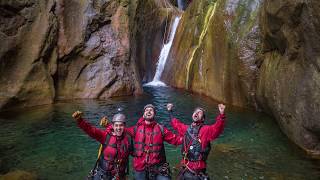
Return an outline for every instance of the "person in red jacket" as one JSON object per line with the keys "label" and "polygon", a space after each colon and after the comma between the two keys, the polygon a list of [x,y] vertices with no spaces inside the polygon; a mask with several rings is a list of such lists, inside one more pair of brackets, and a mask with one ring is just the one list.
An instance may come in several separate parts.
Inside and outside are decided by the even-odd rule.
{"label": "person in red jacket", "polygon": [[218,106],[220,113],[216,118],[216,122],[212,125],[204,125],[205,117],[205,113],[204,109],[199,107],[195,109],[192,115],[193,122],[189,125],[184,124],[177,119],[173,117],[172,112],[173,104],[167,104],[167,108],[170,113],[171,119],[171,125],[180,135],[184,137],[183,142],[181,148],[181,152],[183,157],[181,161],[182,168],[180,169],[178,180],[195,180],[210,179],[206,174],[206,163],[207,157],[211,149],[210,142],[217,138],[222,132],[224,128],[225,120],[224,110],[226,105],[220,104]]}
{"label": "person in red jacket", "polygon": [[130,136],[124,131],[126,122],[125,121],[125,115],[119,113],[114,115],[112,121],[112,128],[108,127],[104,130],[99,129],[94,127],[84,120],[80,111],[76,111],[72,116],[76,120],[79,127],[86,133],[91,137],[95,139],[103,145],[102,152],[91,175],[90,179],[97,180],[121,180],[126,179],[128,168],[129,155],[132,151],[132,141]]}
{"label": "person in red jacket", "polygon": [[174,134],[166,128],[156,122],[154,118],[156,113],[155,108],[152,104],[149,104],[144,107],[144,111],[143,116],[138,121],[135,126],[126,129],[127,132],[132,135],[134,143],[133,164],[134,172],[134,176],[135,180],[167,180],[171,179],[169,165],[166,160],[164,145],[164,141],[170,144],[177,145],[182,144],[182,138]]}

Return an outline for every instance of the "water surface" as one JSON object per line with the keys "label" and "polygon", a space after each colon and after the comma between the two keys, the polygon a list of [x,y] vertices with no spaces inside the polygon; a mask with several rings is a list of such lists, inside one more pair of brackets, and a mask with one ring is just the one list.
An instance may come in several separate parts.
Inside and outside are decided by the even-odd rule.
{"label": "water surface", "polygon": [[[128,126],[133,125],[142,114],[143,106],[152,102],[157,108],[156,116],[159,122],[171,129],[165,106],[167,102],[173,102],[175,106],[175,113],[176,117],[189,124],[191,120],[191,115],[194,108],[198,106],[204,107],[207,111],[207,123],[212,124],[216,115],[218,114],[217,103],[206,97],[191,94],[187,92],[165,87],[146,87],[144,95],[137,97],[126,97],[103,101],[89,100],[84,101],[60,102],[53,105],[13,111],[0,114],[0,174],[16,170],[22,170],[34,173],[41,179],[83,179],[94,164],[97,155],[98,143],[91,139],[78,128],[75,122],[71,117],[72,112],[79,110],[83,111],[86,119],[94,125],[98,126],[100,117],[105,115],[111,118],[114,113],[120,108],[128,117]],[[296,180],[305,179],[320,179],[320,163],[309,158],[286,138],[281,132],[276,122],[271,118],[263,114],[227,106],[227,123],[224,133],[213,143],[213,147],[208,160],[208,174],[215,179],[292,179]],[[177,164],[180,158],[180,149],[166,144],[167,159],[173,167]]]}

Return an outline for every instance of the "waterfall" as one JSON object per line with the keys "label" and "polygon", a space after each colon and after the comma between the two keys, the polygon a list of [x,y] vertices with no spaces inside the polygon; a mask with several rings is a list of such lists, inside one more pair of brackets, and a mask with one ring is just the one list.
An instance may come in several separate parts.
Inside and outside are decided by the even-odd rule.
{"label": "waterfall", "polygon": [[184,0],[178,0],[178,7],[180,10],[184,10],[185,6],[184,2],[185,4]]}
{"label": "waterfall", "polygon": [[165,83],[161,82],[160,79],[165,66],[165,64],[171,48],[175,34],[177,28],[180,20],[180,17],[176,17],[174,21],[170,32],[169,41],[162,47],[158,60],[158,62],[155,75],[152,81],[146,84],[143,85],[145,86],[166,86]]}

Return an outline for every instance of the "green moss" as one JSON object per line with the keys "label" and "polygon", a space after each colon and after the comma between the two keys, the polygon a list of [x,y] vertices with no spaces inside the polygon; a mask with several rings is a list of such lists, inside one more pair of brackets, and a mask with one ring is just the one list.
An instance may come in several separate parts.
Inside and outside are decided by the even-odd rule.
{"label": "green moss", "polygon": [[217,0],[207,0],[208,3],[213,5],[213,4],[217,2]]}
{"label": "green moss", "polygon": [[195,58],[195,54],[203,42],[204,38],[206,35],[211,21],[216,11],[217,5],[217,3],[213,3],[215,4],[209,4],[208,8],[205,14],[204,13],[205,17],[201,19],[204,19],[204,21],[200,21],[203,25],[201,26],[202,28],[198,41],[196,45],[193,49],[191,53],[191,55],[187,63],[187,70],[186,85],[185,83],[186,89],[189,89],[190,84],[191,74],[195,74],[194,73],[192,70],[192,68],[194,64],[193,62]]}
{"label": "green moss", "polygon": [[253,27],[256,23],[258,18],[259,6],[254,9],[251,9],[253,3],[257,3],[257,0],[240,0],[237,5],[237,8],[235,9],[234,20],[233,19],[232,24],[231,31],[233,32],[229,38],[232,41],[246,36],[248,32],[250,32]]}

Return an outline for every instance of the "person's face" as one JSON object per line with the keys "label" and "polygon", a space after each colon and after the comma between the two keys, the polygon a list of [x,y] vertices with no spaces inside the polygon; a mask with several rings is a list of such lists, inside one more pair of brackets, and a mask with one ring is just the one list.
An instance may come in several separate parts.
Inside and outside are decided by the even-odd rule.
{"label": "person's face", "polygon": [[149,107],[145,109],[143,116],[145,120],[152,120],[154,117],[155,113],[153,108]]}
{"label": "person's face", "polygon": [[122,122],[114,122],[113,125],[114,132],[116,136],[122,136],[123,132],[124,132],[125,124]]}
{"label": "person's face", "polygon": [[202,110],[200,109],[196,109],[193,113],[192,118],[194,122],[202,121],[203,120],[203,116],[204,114]]}

